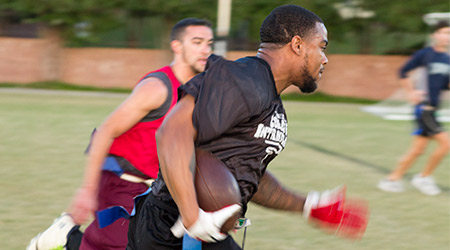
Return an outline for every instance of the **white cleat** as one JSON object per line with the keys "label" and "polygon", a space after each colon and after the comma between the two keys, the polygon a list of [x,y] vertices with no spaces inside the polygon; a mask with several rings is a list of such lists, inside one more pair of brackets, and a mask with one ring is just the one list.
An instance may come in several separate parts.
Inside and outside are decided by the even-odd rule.
{"label": "white cleat", "polygon": [[411,184],[421,192],[426,195],[428,195],[432,196],[437,195],[441,193],[441,189],[436,185],[435,181],[432,176],[430,176],[422,177],[421,174],[416,174],[411,181]]}
{"label": "white cleat", "polygon": [[403,182],[400,180],[394,181],[386,179],[381,179],[383,180],[380,180],[377,186],[379,189],[388,192],[392,192],[397,193],[402,192],[405,190]]}
{"label": "white cleat", "polygon": [[34,237],[30,242],[26,249],[27,250],[51,250],[60,247],[64,247],[67,243],[67,236],[71,231],[73,227],[77,226],[73,221],[70,215],[66,213],[62,213],[60,217],[56,218],[51,226],[43,232]]}

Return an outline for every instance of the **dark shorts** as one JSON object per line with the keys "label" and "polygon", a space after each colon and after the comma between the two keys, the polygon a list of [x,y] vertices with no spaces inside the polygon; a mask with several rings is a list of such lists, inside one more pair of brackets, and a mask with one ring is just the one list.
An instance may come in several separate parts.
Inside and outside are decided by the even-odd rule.
{"label": "dark shorts", "polygon": [[436,118],[436,110],[434,107],[430,106],[425,103],[421,103],[415,107],[415,119],[417,127],[413,133],[413,135],[425,136],[427,137],[435,135],[439,133],[443,132],[443,128],[439,123]]}
{"label": "dark shorts", "polygon": [[[172,202],[163,202],[154,197],[152,193],[138,201],[136,207],[136,215],[131,218],[128,233],[128,241],[127,250],[182,250],[182,239],[175,238],[170,230],[172,226],[179,217],[179,213],[174,203]],[[232,237],[228,236],[225,240],[217,243],[202,243],[202,250],[239,250],[241,249],[233,239]]]}
{"label": "dark shorts", "polygon": [[[98,210],[100,210],[113,206],[119,205],[125,207],[130,214],[134,206],[134,197],[145,192],[148,188],[147,185],[140,183],[134,183],[120,179],[117,175],[109,171],[102,171],[102,174],[99,188],[98,203]],[[98,249],[113,250],[125,249],[127,242],[127,234],[129,221],[125,219],[119,219],[112,224],[104,228],[99,229],[97,217],[95,219],[86,229],[82,239],[80,250],[96,250]]]}

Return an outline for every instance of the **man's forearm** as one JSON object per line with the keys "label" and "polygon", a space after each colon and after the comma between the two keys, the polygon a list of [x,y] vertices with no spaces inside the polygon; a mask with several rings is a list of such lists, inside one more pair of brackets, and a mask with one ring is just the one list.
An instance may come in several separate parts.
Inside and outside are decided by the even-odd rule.
{"label": "man's forearm", "polygon": [[193,180],[195,171],[195,159],[194,140],[196,133],[192,123],[192,115],[194,104],[194,99],[190,96],[186,96],[171,111],[162,125],[158,130],[156,137],[158,154],[160,165],[160,170],[171,195],[177,205],[183,220],[184,227],[188,227],[194,223],[197,219],[199,210],[198,204],[196,200],[196,194]]}
{"label": "man's forearm", "polygon": [[96,193],[99,185],[102,167],[111,145],[113,141],[109,133],[100,128],[95,133],[92,140],[85,167],[84,178],[82,186],[83,188],[87,188],[91,190]]}
{"label": "man's forearm", "polygon": [[[188,227],[194,223],[198,215],[198,205],[196,202],[196,195],[193,180],[194,173],[191,172],[191,169],[186,167],[192,160],[186,160],[185,156],[181,157],[178,153],[176,157],[160,157],[160,170],[171,195],[177,205],[183,220],[184,227]],[[196,156],[193,153],[193,147],[191,151],[188,148],[177,145],[175,150],[182,150],[186,152],[192,152],[192,153],[187,153],[186,156],[189,154],[191,158]],[[163,149],[158,149],[159,155],[166,155]]]}
{"label": "man's forearm", "polygon": [[272,176],[267,170],[264,175],[261,179],[258,190],[252,198],[251,201],[263,206],[270,208],[289,211],[302,212],[303,210],[303,206],[305,201],[305,197],[297,194],[286,189],[277,181],[273,175]]}

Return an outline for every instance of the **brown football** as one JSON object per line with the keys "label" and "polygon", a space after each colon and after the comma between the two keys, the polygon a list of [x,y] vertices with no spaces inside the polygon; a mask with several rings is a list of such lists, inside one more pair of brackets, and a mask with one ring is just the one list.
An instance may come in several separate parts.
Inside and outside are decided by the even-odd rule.
{"label": "brown football", "polygon": [[[196,161],[195,186],[197,196],[197,200],[200,208],[207,212],[213,212],[230,205],[237,204],[241,204],[241,196],[238,184],[236,180],[224,163],[209,152],[200,149],[196,149]],[[221,232],[226,233],[233,229],[236,220],[241,217],[240,211],[228,219],[221,228]]]}

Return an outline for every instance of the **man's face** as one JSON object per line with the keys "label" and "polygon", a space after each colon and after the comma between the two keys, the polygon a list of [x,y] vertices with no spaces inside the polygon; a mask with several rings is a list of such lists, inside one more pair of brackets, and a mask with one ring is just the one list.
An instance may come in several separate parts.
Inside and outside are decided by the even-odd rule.
{"label": "man's face", "polygon": [[442,47],[448,48],[450,44],[450,27],[445,27],[437,30],[432,34],[432,36],[434,40],[436,45]]}
{"label": "man's face", "polygon": [[316,23],[316,31],[311,38],[305,39],[304,47],[305,51],[303,59],[303,63],[300,72],[300,76],[301,82],[294,84],[298,86],[303,93],[310,93],[315,91],[317,87],[317,83],[321,76],[324,69],[324,65],[328,62],[325,52],[328,42],[327,35],[327,31],[323,23]]}
{"label": "man's face", "polygon": [[212,51],[213,37],[213,33],[210,27],[204,26],[188,26],[185,30],[181,40],[181,54],[183,61],[187,64],[192,68],[193,72],[197,73],[204,72],[207,60]]}

